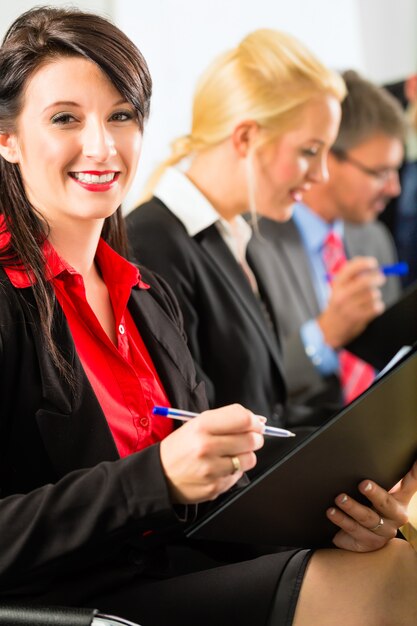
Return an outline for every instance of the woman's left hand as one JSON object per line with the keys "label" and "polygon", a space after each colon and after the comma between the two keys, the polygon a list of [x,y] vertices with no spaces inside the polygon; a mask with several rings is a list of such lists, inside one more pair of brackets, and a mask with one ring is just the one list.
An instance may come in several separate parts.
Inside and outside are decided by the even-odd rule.
{"label": "woman's left hand", "polygon": [[363,481],[358,485],[359,491],[370,501],[371,507],[361,504],[345,494],[339,494],[335,500],[336,507],[329,508],[326,513],[329,520],[340,528],[333,539],[333,543],[339,548],[357,552],[366,552],[380,549],[390,540],[396,536],[398,528],[405,524],[408,520],[407,510],[410,501],[417,489],[417,462],[415,462],[411,469],[399,483],[389,492],[370,480]]}

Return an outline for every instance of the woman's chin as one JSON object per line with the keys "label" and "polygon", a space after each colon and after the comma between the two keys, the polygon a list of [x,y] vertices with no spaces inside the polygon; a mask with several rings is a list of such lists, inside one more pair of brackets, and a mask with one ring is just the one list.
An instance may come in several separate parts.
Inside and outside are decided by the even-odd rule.
{"label": "woman's chin", "polygon": [[270,208],[260,211],[261,215],[272,220],[280,222],[286,222],[290,220],[293,214],[294,207],[293,203],[286,204],[281,206],[268,207]]}

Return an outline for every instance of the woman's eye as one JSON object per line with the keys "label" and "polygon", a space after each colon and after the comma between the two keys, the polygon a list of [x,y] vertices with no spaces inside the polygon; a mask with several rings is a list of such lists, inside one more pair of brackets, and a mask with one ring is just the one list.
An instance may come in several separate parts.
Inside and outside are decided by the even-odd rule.
{"label": "woman's eye", "polygon": [[303,154],[307,156],[311,156],[312,157],[317,156],[318,152],[318,150],[314,148],[305,148],[307,149],[303,149]]}
{"label": "woman's eye", "polygon": [[66,113],[61,113],[54,115],[51,120],[53,124],[63,125],[68,124],[75,121],[75,119],[72,114]]}
{"label": "woman's eye", "polygon": [[112,121],[121,122],[128,121],[136,118],[136,116],[134,112],[130,111],[119,111],[112,114],[111,119]]}

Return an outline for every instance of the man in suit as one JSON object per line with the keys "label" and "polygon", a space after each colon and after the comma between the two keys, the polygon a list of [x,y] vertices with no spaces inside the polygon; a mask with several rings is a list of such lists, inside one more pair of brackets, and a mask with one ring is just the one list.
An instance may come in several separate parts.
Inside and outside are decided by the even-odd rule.
{"label": "man in suit", "polygon": [[400,169],[401,193],[398,197],[392,199],[379,219],[388,226],[392,234],[400,257],[409,264],[410,272],[402,278],[403,285],[407,286],[417,280],[417,74],[412,74],[404,80],[386,85],[385,88],[398,99],[404,109],[408,124],[405,145],[405,158]]}
{"label": "man in suit", "polygon": [[[277,264],[270,268],[270,280],[274,279],[281,304],[279,323],[283,339],[284,363],[290,395],[298,401],[317,403],[330,402],[343,403],[346,399],[342,386],[341,348],[363,331],[367,324],[399,295],[400,287],[397,277],[385,278],[375,267],[395,262],[396,258],[393,243],[385,226],[375,220],[390,199],[401,191],[397,172],[403,157],[404,122],[401,108],[392,96],[359,76],[353,71],[343,73],[349,93],[342,105],[342,119],[338,136],[329,154],[327,179],[305,191],[303,200],[296,203],[293,218],[286,224],[262,218],[259,223],[260,234],[273,245]],[[348,260],[329,285],[328,268],[322,256],[328,232],[339,234],[344,246],[343,253]]]}

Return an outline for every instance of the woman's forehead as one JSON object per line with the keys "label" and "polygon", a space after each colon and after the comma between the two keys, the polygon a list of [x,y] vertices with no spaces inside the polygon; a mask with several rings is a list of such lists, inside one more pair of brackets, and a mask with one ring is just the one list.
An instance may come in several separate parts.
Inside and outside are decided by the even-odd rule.
{"label": "woman's forehead", "polygon": [[64,102],[81,104],[94,95],[94,99],[110,100],[116,102],[123,99],[120,93],[105,74],[95,63],[80,56],[62,56],[53,58],[41,64],[29,78],[25,87],[24,106],[36,101],[37,106],[45,109],[55,103]]}

